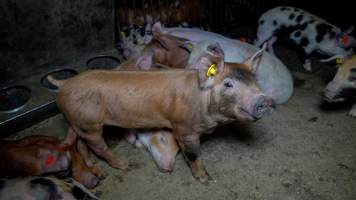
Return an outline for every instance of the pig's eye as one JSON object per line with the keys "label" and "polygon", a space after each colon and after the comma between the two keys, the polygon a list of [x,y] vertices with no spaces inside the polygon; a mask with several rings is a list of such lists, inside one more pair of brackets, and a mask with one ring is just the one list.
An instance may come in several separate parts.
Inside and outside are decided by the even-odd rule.
{"label": "pig's eye", "polygon": [[167,145],[168,142],[166,138],[165,137],[161,137],[160,139],[162,144]]}
{"label": "pig's eye", "polygon": [[233,86],[234,85],[230,82],[226,82],[225,81],[224,86],[228,88],[232,88]]}

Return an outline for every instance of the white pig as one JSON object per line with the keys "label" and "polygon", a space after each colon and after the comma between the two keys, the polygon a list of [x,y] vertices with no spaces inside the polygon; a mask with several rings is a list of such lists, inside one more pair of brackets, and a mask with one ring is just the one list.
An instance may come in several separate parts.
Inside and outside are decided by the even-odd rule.
{"label": "white pig", "polygon": [[[286,102],[291,96],[293,92],[293,80],[291,75],[289,71],[285,65],[276,57],[266,52],[265,52],[263,56],[259,67],[256,74],[257,81],[263,92],[268,96],[274,99],[277,104],[281,104]],[[240,63],[244,61],[244,60],[255,53],[260,49],[252,45],[236,40],[228,38],[218,34],[197,29],[185,28],[166,28],[161,30],[172,35],[179,37],[187,39],[193,42],[200,42],[206,40],[214,40],[220,44],[225,53],[225,62]],[[160,29],[160,24],[155,24],[155,29]]]}

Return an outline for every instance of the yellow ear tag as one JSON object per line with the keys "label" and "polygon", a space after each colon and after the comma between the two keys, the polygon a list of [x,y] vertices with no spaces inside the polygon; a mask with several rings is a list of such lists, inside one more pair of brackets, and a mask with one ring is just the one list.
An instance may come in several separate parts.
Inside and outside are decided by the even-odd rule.
{"label": "yellow ear tag", "polygon": [[338,65],[342,65],[343,63],[343,59],[341,58],[336,58],[336,64]]}
{"label": "yellow ear tag", "polygon": [[207,77],[215,76],[217,72],[216,71],[216,65],[215,64],[211,64],[211,65],[207,71],[207,75],[206,73]]}
{"label": "yellow ear tag", "polygon": [[189,43],[187,46],[188,49],[191,50],[193,49],[193,44]]}
{"label": "yellow ear tag", "polygon": [[126,37],[125,33],[121,31],[120,34],[120,38],[125,38]]}

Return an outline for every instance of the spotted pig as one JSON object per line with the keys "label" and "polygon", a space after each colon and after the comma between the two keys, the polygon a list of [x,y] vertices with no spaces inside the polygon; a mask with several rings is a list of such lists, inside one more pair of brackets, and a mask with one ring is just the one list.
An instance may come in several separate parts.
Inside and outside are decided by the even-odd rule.
{"label": "spotted pig", "polygon": [[351,33],[352,29],[345,31],[342,30],[338,27],[308,12],[298,8],[284,6],[280,6],[269,10],[261,16],[258,23],[259,23],[255,45],[260,46],[267,41],[268,43],[268,48],[269,52],[273,53],[273,43],[276,42],[277,38],[286,38],[290,39],[303,49],[303,53],[302,57],[304,64],[304,68],[309,71],[311,70],[311,64],[309,59],[312,52],[317,52],[332,57],[337,55],[341,57],[347,57],[352,55],[352,49],[350,47],[356,47],[356,42],[355,38],[349,35]]}

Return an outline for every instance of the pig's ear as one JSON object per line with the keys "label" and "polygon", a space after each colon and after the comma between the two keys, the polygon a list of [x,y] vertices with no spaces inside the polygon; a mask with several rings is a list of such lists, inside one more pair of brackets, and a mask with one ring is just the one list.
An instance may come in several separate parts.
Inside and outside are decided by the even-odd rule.
{"label": "pig's ear", "polygon": [[151,68],[153,61],[153,52],[149,51],[145,51],[147,52],[143,52],[137,59],[135,65],[138,69],[143,70],[149,70]]}
{"label": "pig's ear", "polygon": [[256,72],[260,63],[262,59],[263,53],[265,52],[267,45],[267,43],[264,43],[262,48],[254,54],[245,60],[244,63],[247,67],[248,70],[254,73]]}
{"label": "pig's ear", "polygon": [[209,45],[208,45],[206,50],[203,53],[197,60],[192,68],[194,69],[198,69],[199,86],[203,89],[208,89],[212,87],[213,87],[214,81],[217,77],[221,75],[224,67],[224,53],[221,47],[218,43],[213,43]]}
{"label": "pig's ear", "polygon": [[153,33],[152,39],[152,43],[156,42],[162,47],[167,50],[171,49],[168,47],[170,47],[169,43],[170,45],[170,40],[165,37],[164,34],[158,33]]}
{"label": "pig's ear", "polygon": [[156,22],[152,27],[152,32],[155,33],[155,32],[158,33],[163,33],[163,27],[161,23],[160,22]]}

